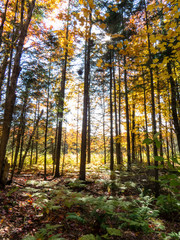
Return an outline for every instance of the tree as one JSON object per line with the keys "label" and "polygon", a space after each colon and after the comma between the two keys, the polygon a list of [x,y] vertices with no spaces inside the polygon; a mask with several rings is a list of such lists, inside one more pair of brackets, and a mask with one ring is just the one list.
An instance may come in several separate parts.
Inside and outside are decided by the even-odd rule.
{"label": "tree", "polygon": [[[9,137],[9,134],[12,120],[12,116],[14,108],[16,96],[16,93],[15,93],[17,85],[17,81],[21,70],[20,66],[20,62],[22,54],[25,39],[32,16],[33,11],[35,6],[35,0],[32,0],[29,4],[27,15],[25,21],[23,14],[22,16],[20,28],[19,40],[18,43],[14,59],[14,64],[10,81],[10,85],[8,93],[7,91],[5,106],[3,123],[3,127],[0,144],[0,183],[3,187],[6,184],[3,180],[3,178],[5,166],[4,167],[5,161],[6,149]],[[23,13],[24,11],[24,5],[22,3],[21,9]]]}

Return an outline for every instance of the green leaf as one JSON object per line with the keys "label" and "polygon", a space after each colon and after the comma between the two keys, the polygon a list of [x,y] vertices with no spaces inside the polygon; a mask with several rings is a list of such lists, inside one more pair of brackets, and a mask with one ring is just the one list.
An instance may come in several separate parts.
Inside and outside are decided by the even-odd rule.
{"label": "green leaf", "polygon": [[143,144],[151,145],[149,144],[153,143],[153,140],[149,138],[147,138],[143,140]]}
{"label": "green leaf", "polygon": [[106,229],[108,233],[112,236],[122,236],[122,232],[118,229],[114,228],[108,228]]}
{"label": "green leaf", "polygon": [[165,159],[161,156],[155,156],[155,161],[163,161]]}
{"label": "green leaf", "polygon": [[160,148],[161,144],[162,144],[161,141],[160,141],[157,139],[154,140],[157,148]]}
{"label": "green leaf", "polygon": [[28,235],[28,236],[25,237],[21,240],[36,240],[36,237]]}
{"label": "green leaf", "polygon": [[160,133],[156,133],[153,138],[154,140],[157,139],[157,138]]}
{"label": "green leaf", "polygon": [[85,220],[81,217],[79,216],[75,213],[68,213],[67,217],[65,218],[68,219],[78,221],[82,223],[85,223]]}
{"label": "green leaf", "polygon": [[92,234],[88,234],[86,235],[85,235],[79,238],[79,240],[96,240],[95,236]]}

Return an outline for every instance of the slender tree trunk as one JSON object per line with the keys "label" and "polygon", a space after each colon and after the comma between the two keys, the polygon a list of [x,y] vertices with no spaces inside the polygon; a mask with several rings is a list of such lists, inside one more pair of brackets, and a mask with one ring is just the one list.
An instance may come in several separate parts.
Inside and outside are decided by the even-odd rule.
{"label": "slender tree trunk", "polygon": [[62,168],[61,174],[63,177],[64,171],[65,162],[66,148],[66,130],[65,128],[64,135],[64,142],[63,151],[63,155]]}
{"label": "slender tree trunk", "polygon": [[134,100],[133,98],[132,113],[132,129],[131,133],[132,143],[132,162],[135,162],[136,161],[135,156],[135,105]]}
{"label": "slender tree trunk", "polygon": [[14,151],[15,139],[15,123],[13,127],[12,139],[12,143],[11,147],[12,151],[11,160],[11,167],[13,167]]}
{"label": "slender tree trunk", "polygon": [[167,157],[168,163],[170,159],[169,155],[170,157],[169,152],[169,142],[168,138],[169,140],[168,135],[168,131],[167,120],[166,123],[166,147]]}
{"label": "slender tree trunk", "polygon": [[174,154],[174,147],[173,136],[173,132],[172,121],[170,121],[170,135],[171,149],[171,154],[172,164],[174,168],[174,160],[173,162]]}
{"label": "slender tree trunk", "polygon": [[[126,123],[127,139],[127,171],[130,171],[131,169],[131,156],[130,141],[130,135],[129,120],[129,105],[128,94],[127,79],[127,72],[125,68],[124,72],[124,76],[125,90],[125,95],[126,111]],[[124,56],[124,67],[126,67],[126,56]]]}
{"label": "slender tree trunk", "polygon": [[102,82],[103,86],[103,95],[102,99],[103,113],[103,142],[104,156],[104,164],[106,164],[106,143],[105,128],[105,95],[104,82],[104,78],[103,80],[103,84]]}
{"label": "slender tree trunk", "polygon": [[[143,82],[144,88],[143,86],[144,94],[144,108],[145,124],[145,135],[147,139],[149,137],[148,124],[147,114],[146,101],[146,86],[144,77],[144,73],[142,69]],[[146,144],[146,150],[147,162],[150,167],[150,149],[148,144]]]}
{"label": "slender tree trunk", "polygon": [[121,76],[120,67],[120,63],[119,54],[118,57],[118,65],[119,65],[118,69],[119,79],[118,78],[119,82],[118,81],[119,85],[118,83],[119,89],[119,104],[118,109],[119,107],[118,111],[119,110],[118,114],[119,120],[119,141],[120,157],[120,164],[124,163],[123,162],[122,148],[121,143],[122,139],[121,132]]}
{"label": "slender tree trunk", "polygon": [[21,139],[20,148],[19,161],[18,172],[17,173],[19,174],[22,167],[20,166],[24,163],[22,163],[22,159],[24,144],[24,140],[25,126],[25,120],[22,125],[22,130]]}
{"label": "slender tree trunk", "polygon": [[110,170],[113,171],[114,169],[114,148],[113,144],[114,146],[113,135],[113,102],[112,97],[113,99],[112,92],[113,83],[112,68],[112,53],[110,49]]}
{"label": "slender tree trunk", "polygon": [[[153,136],[155,136],[156,132],[156,120],[155,115],[156,117],[155,110],[155,99],[154,86],[153,71],[151,67],[152,61],[153,63],[152,59],[151,46],[149,30],[149,23],[148,19],[146,6],[146,2],[144,0],[145,4],[145,16],[146,20],[147,36],[148,45],[149,61],[149,66],[150,78],[151,90],[151,94],[152,112],[152,122]],[[159,195],[159,178],[158,165],[158,161],[155,160],[155,157],[158,156],[158,153],[155,141],[153,143],[153,153],[154,157],[155,173],[155,196],[158,197]]]}
{"label": "slender tree trunk", "polygon": [[176,90],[176,85],[174,80],[172,76],[172,71],[171,62],[168,62],[167,65],[167,70],[169,75],[169,79],[171,87],[171,105],[173,121],[175,129],[175,131],[177,138],[179,153],[180,151],[180,126],[178,118],[177,110],[176,95],[177,97]]}
{"label": "slender tree trunk", "polygon": [[50,59],[49,74],[47,86],[47,93],[46,108],[46,115],[45,130],[45,134],[44,139],[45,137],[44,148],[44,180],[46,180],[46,173],[47,157],[47,138],[48,132],[49,116],[49,87],[51,76],[51,57]]}
{"label": "slender tree trunk", "polygon": [[4,14],[3,12],[1,21],[0,30],[0,46],[1,48],[2,41],[2,37],[4,26],[5,20],[6,22],[6,17],[7,11],[9,0],[6,0]]}
{"label": "slender tree trunk", "polygon": [[77,90],[78,92],[77,107],[77,122],[76,137],[76,164],[78,167],[79,157],[79,100],[80,102],[79,97],[80,97],[79,94],[80,96],[79,90],[80,89]]}
{"label": "slender tree trunk", "polygon": [[31,151],[30,162],[30,166],[32,166],[33,161],[33,157],[34,143],[34,139],[32,139],[31,146]]}
{"label": "slender tree trunk", "polygon": [[[161,109],[160,94],[160,83],[158,78],[157,86],[158,98],[158,102],[159,118],[159,140],[161,141],[160,150],[160,156],[163,157],[163,145],[162,130],[162,122]],[[161,161],[161,164],[164,165],[164,161]]]}
{"label": "slender tree trunk", "polygon": [[115,71],[114,65],[113,68],[113,78],[114,94],[114,105],[115,121],[115,125],[116,141],[116,154],[117,164],[118,164],[122,163],[120,161],[120,142],[118,138],[119,133],[118,126],[117,111],[117,102],[116,87]]}
{"label": "slender tree trunk", "polygon": [[[10,54],[9,61],[7,81],[6,94],[6,96],[9,90],[9,87],[11,75],[12,66],[13,56],[15,41],[16,36],[18,33],[18,29],[15,33],[15,27],[13,27],[12,34],[12,41],[10,45]],[[13,18],[14,23],[16,23],[18,11],[19,0],[16,1],[15,9],[14,20]],[[23,26],[23,15],[21,18],[21,26]],[[21,9],[25,8],[24,7],[22,4]]]}
{"label": "slender tree trunk", "polygon": [[79,179],[85,181],[86,175],[86,150],[87,132],[87,114],[89,89],[88,88],[89,84],[90,72],[90,59],[91,41],[91,36],[92,20],[91,18],[92,16],[90,12],[89,17],[90,24],[89,28],[89,32],[88,33],[86,32],[85,54],[85,65],[84,84],[84,92],[83,111],[82,132],[81,143],[81,149],[80,168]]}
{"label": "slender tree trunk", "polygon": [[1,65],[0,68],[0,101],[1,103],[2,95],[2,87],[5,75],[6,70],[8,63],[9,54],[7,53],[6,53],[3,60]]}
{"label": "slender tree trunk", "polygon": [[[90,98],[90,94],[88,94],[88,137],[87,141],[88,139],[87,150],[88,154],[87,155],[87,163],[90,163],[91,161],[91,113]],[[88,88],[90,92],[90,78],[89,80],[89,86]]]}
{"label": "slender tree trunk", "polygon": [[[39,144],[39,129],[37,125],[36,132],[36,155],[35,164],[39,163],[38,162],[39,152],[39,146],[38,148]],[[37,111],[37,120],[39,117],[39,101],[38,99],[36,105],[38,106],[36,107]]]}
{"label": "slender tree trunk", "polygon": [[[60,177],[60,157],[61,153],[62,135],[62,128],[64,112],[64,105],[65,91],[66,75],[67,69],[68,51],[68,43],[65,51],[63,67],[62,72],[61,88],[60,92],[59,105],[60,109],[59,116],[59,120],[57,138],[56,155],[56,164],[55,173],[54,177]],[[69,36],[69,20],[67,20],[66,31],[66,39],[68,42]],[[69,0],[68,7],[68,15],[69,17],[70,2]]]}

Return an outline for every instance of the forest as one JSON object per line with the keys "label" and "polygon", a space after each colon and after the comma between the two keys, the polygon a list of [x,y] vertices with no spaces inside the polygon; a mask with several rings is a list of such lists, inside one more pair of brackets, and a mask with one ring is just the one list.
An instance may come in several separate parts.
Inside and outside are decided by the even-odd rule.
{"label": "forest", "polygon": [[180,0],[175,0],[0,0],[0,239],[5,240],[124,240],[180,240],[180,32]]}

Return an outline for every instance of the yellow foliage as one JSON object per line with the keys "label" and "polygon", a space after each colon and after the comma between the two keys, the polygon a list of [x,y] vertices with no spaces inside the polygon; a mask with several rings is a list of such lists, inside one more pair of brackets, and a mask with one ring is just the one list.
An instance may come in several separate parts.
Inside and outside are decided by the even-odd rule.
{"label": "yellow foliage", "polygon": [[93,0],[88,0],[89,5],[91,9],[94,9],[95,8],[95,4],[94,4]]}
{"label": "yellow foliage", "polygon": [[124,47],[123,46],[123,45],[120,41],[118,44],[117,42],[117,47],[120,48]]}
{"label": "yellow foliage", "polygon": [[99,28],[105,29],[106,28],[106,24],[103,23],[99,25],[101,27]]}
{"label": "yellow foliage", "polygon": [[115,12],[119,11],[118,10],[118,8],[117,7],[110,9]]}
{"label": "yellow foliage", "polygon": [[113,49],[114,47],[111,43],[109,46],[108,44],[108,49]]}
{"label": "yellow foliage", "polygon": [[96,66],[99,67],[101,67],[101,65],[103,61],[102,59],[98,59]]}

